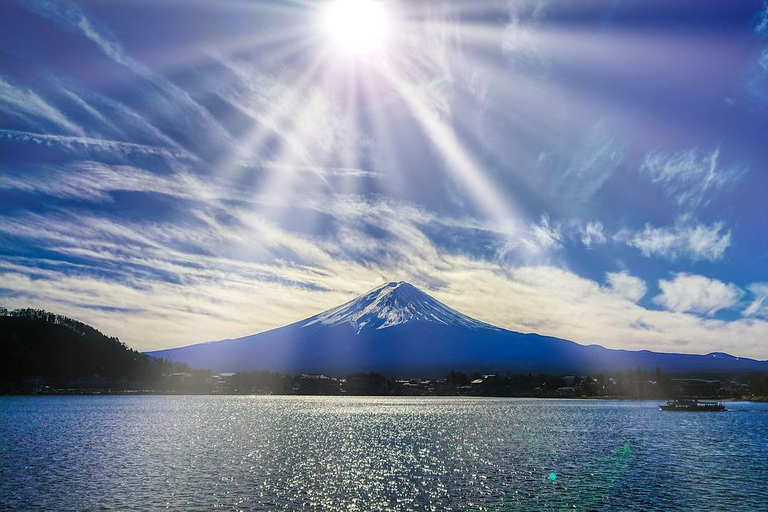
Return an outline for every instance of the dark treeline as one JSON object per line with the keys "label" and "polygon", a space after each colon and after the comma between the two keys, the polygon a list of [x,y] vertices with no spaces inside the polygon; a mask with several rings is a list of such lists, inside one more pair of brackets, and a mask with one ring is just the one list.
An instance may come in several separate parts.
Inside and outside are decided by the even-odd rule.
{"label": "dark treeline", "polygon": [[750,392],[756,396],[768,398],[768,373],[764,374],[754,373],[749,375],[749,386]]}
{"label": "dark treeline", "polygon": [[40,310],[22,309],[11,311],[0,307],[0,386],[5,390],[23,390],[32,386],[37,387],[42,382],[58,388],[77,387],[98,387],[102,385],[125,387],[156,386],[163,382],[164,376],[178,372],[189,372],[190,368],[186,365],[150,357],[128,348],[115,337],[109,337],[90,326],[67,317]]}
{"label": "dark treeline", "polygon": [[[375,372],[350,374],[343,378],[315,375],[292,376],[269,372],[241,372],[215,377],[218,392],[238,394],[365,395],[392,396],[472,396],[573,398],[588,397],[609,397],[641,399],[663,399],[680,397],[716,398],[749,397],[750,391],[744,379],[730,380],[724,376],[719,379],[703,379],[670,376],[659,369],[651,372],[640,368],[630,371],[618,371],[610,375],[602,374],[595,376],[530,374],[483,375],[479,373],[469,374],[452,370],[444,379],[394,379]],[[768,385],[768,376],[756,375],[751,380],[760,377]]]}

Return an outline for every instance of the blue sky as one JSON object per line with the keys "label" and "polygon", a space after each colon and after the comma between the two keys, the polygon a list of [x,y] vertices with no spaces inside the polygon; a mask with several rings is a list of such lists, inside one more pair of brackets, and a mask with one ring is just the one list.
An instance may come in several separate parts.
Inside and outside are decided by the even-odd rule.
{"label": "blue sky", "polygon": [[383,2],[389,19],[386,39],[374,53],[359,54],[336,44],[322,21],[328,2],[268,2],[195,0],[86,2],[4,1],[0,18],[0,301],[7,308],[40,307],[86,320],[137,349],[148,350],[245,335],[299,320],[391,280],[407,280],[461,311],[497,325],[613,347],[699,353],[718,351],[768,360],[768,52],[768,5],[759,1]]}

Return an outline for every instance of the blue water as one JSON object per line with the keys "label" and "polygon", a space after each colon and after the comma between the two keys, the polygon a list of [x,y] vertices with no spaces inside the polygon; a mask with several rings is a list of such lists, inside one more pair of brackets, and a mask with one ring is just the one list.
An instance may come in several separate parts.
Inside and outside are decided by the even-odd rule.
{"label": "blue water", "polygon": [[663,413],[654,402],[431,398],[153,396],[65,396],[59,397],[0,397],[0,510],[277,510],[745,510],[768,510],[768,404],[730,403],[724,413]]}

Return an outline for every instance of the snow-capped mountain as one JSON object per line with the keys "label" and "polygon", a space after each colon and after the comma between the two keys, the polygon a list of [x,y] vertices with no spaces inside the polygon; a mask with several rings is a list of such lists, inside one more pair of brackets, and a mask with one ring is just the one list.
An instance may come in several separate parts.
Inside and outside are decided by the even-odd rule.
{"label": "snow-capped mountain", "polygon": [[646,351],[611,350],[597,345],[587,346],[552,337],[514,332],[475,320],[451,308],[406,282],[393,282],[382,285],[355,299],[306,319],[280,328],[236,339],[230,339],[153,352],[149,355],[187,363],[194,368],[207,368],[217,371],[242,371],[265,370],[293,373],[322,373],[340,375],[355,371],[379,371],[392,376],[439,377],[451,370],[574,373],[582,374],[640,367],[650,370],[659,367],[667,371],[768,370],[768,363],[719,353],[706,355],[669,354]]}
{"label": "snow-capped mountain", "polygon": [[310,318],[302,327],[308,327],[314,325],[335,326],[347,323],[359,333],[364,329],[384,329],[415,321],[466,327],[472,329],[499,329],[493,326],[473,319],[454,310],[406,282],[391,282],[380,286],[355,299]]}

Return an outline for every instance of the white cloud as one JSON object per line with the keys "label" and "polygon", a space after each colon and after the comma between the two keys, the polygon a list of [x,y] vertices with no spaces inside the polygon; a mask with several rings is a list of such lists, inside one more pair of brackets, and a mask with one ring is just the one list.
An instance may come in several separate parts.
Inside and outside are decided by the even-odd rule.
{"label": "white cloud", "polygon": [[495,256],[499,261],[525,261],[530,264],[538,264],[548,261],[553,254],[562,249],[565,239],[562,222],[552,221],[548,214],[542,214],[538,219],[525,222],[508,221],[503,223],[493,222],[478,223],[474,228],[470,224],[463,223],[466,228],[483,230],[499,238]]}
{"label": "white cloud", "polygon": [[0,110],[21,120],[31,126],[38,126],[41,120],[51,123],[71,134],[83,135],[83,129],[68,119],[64,113],[48,103],[32,90],[16,86],[0,77]]}
{"label": "white cloud", "polygon": [[746,317],[757,316],[759,317],[768,318],[768,283],[763,282],[749,284],[748,288],[752,295],[753,299],[747,308],[741,313]]}
{"label": "white cloud", "polygon": [[503,51],[516,61],[522,61],[528,64],[536,65],[540,67],[544,65],[537,43],[536,30],[545,12],[545,2],[541,0],[533,2],[512,2],[508,3],[509,21],[505,28],[501,44]]}
{"label": "white cloud", "polygon": [[559,210],[571,212],[574,216],[579,215],[606,183],[623,164],[626,156],[626,145],[620,142],[616,127],[608,121],[600,121],[589,127],[581,128],[585,133],[574,140],[566,142],[561,142],[553,148],[539,152],[535,165],[538,171],[535,176],[539,186],[550,195],[557,204]]}
{"label": "white cloud", "polygon": [[662,293],[654,298],[654,302],[669,310],[677,312],[689,312],[713,315],[718,311],[731,308],[737,304],[743,293],[739,288],[732,284],[728,284],[721,281],[702,276],[683,273],[679,273],[671,280],[659,280],[659,286]]}
{"label": "white cloud", "polygon": [[124,53],[112,34],[103,26],[97,26],[80,6],[73,2],[63,2],[44,0],[23,0],[22,4],[38,14],[56,22],[68,31],[80,34],[94,42],[104,53],[117,62],[125,65],[129,64],[129,60]]}
{"label": "white cloud", "polygon": [[761,9],[757,14],[757,22],[754,30],[755,34],[764,36],[768,35],[768,1],[764,1],[763,5]]}
{"label": "white cloud", "polygon": [[0,129],[0,138],[17,143],[30,143],[39,145],[54,146],[75,152],[86,150],[94,150],[120,156],[136,155],[141,156],[158,156],[171,159],[180,158],[195,160],[193,156],[182,150],[171,148],[102,139],[34,133],[21,131]]}
{"label": "white cloud", "polygon": [[624,271],[623,272],[609,273],[606,274],[609,290],[617,295],[633,302],[637,302],[646,294],[647,290],[646,284],[643,280]]}
{"label": "white cloud", "polygon": [[611,125],[605,122],[599,122],[594,126],[585,139],[581,148],[575,153],[560,179],[560,193],[565,196],[566,200],[583,204],[590,200],[623,163],[626,155],[626,147],[618,142]]}
{"label": "white cloud", "polygon": [[234,144],[228,132],[204,107],[197,103],[189,93],[161,75],[154,73],[141,63],[130,57],[114,34],[77,3],[46,0],[25,0],[21,3],[29,10],[54,22],[65,30],[83,37],[94,43],[104,55],[128,69],[158,89],[145,88],[143,92],[152,94],[148,104],[155,117],[185,128],[188,136],[197,137],[204,133],[204,138],[199,138],[198,143],[231,149]]}
{"label": "white cloud", "polygon": [[[684,301],[692,293],[690,285],[681,291],[673,286],[667,293],[670,311],[651,311],[636,304],[646,289],[642,280],[626,273],[608,273],[606,286],[561,268],[545,265],[518,266],[440,251],[417,226],[435,219],[434,214],[404,205],[362,202],[352,199],[316,204],[318,211],[337,212],[340,230],[322,238],[303,236],[265,220],[256,212],[231,212],[237,222],[222,223],[214,212],[195,210],[192,221],[179,226],[168,221],[140,222],[67,214],[29,215],[0,222],[0,233],[25,240],[63,259],[5,258],[0,264],[6,307],[39,307],[74,316],[126,341],[132,347],[146,350],[245,335],[293,322],[338,304],[382,282],[403,279],[431,290],[437,298],[472,316],[510,329],[558,336],[586,344],[596,343],[614,348],[647,349],[697,353],[724,351],[743,356],[766,358],[764,341],[768,335],[768,321],[750,317],[728,322],[698,316],[687,311],[714,312],[730,303],[729,296],[711,279],[695,303]],[[389,233],[385,238],[371,235],[369,225]]]}
{"label": "white cloud", "polygon": [[534,254],[539,254],[548,251],[554,250],[562,247],[563,237],[559,225],[551,223],[549,216],[545,214],[540,217],[539,221],[529,224],[527,231],[527,235],[522,238],[521,243],[528,251]]}
{"label": "white cloud", "polygon": [[211,194],[213,186],[206,187],[192,176],[185,173],[181,173],[166,177],[130,166],[111,166],[89,161],[81,161],[67,167],[37,168],[34,173],[22,174],[12,174],[0,173],[0,189],[19,190],[58,197],[75,198],[88,201],[101,202],[111,200],[110,191],[156,192],[191,199],[202,197],[194,192],[204,190]]}
{"label": "white cloud", "polygon": [[482,320],[522,332],[537,332],[566,338],[585,344],[596,343],[610,348],[645,349],[699,354],[719,351],[766,360],[767,354],[764,340],[768,333],[768,322],[755,319],[727,321],[703,317],[692,313],[647,309],[620,296],[609,288],[565,270],[549,266],[521,267],[502,269],[486,264],[449,260],[453,265],[441,273],[442,279],[451,284],[436,294],[437,298],[464,312]]}
{"label": "white cloud", "polygon": [[647,224],[643,230],[633,233],[624,230],[614,238],[640,250],[645,257],[658,256],[666,259],[673,260],[684,258],[694,261],[699,261],[703,260],[714,261],[720,260],[731,243],[731,230],[724,231],[724,226],[722,222],[716,222],[711,225],[699,224],[690,224],[689,220],[682,218],[673,227],[653,227]]}
{"label": "white cloud", "polygon": [[[266,162],[248,162],[248,172],[259,172],[269,176],[278,173],[306,174],[294,194],[284,193],[279,195],[262,193],[256,184],[244,185],[227,177],[205,177],[194,173],[184,162],[175,160],[179,156],[173,152],[145,146],[108,141],[94,141],[95,146],[113,154],[154,155],[172,160],[176,172],[162,174],[152,172],[140,167],[128,165],[110,165],[91,160],[78,160],[70,164],[54,166],[37,166],[21,171],[0,166],[0,189],[20,191],[56,197],[71,198],[92,202],[112,201],[112,192],[121,191],[155,193],[167,195],[179,199],[203,202],[208,205],[227,210],[232,209],[226,203],[232,202],[289,207],[291,200],[296,200],[304,207],[334,215],[333,206],[329,206],[329,198],[313,189],[310,197],[295,198],[303,187],[313,187],[321,183],[326,186],[329,179],[343,179],[348,182],[355,179],[375,179],[377,174],[355,169],[293,168]],[[22,133],[12,132],[11,140],[27,140]],[[471,226],[455,219],[444,219],[465,227]],[[74,141],[68,140],[61,143],[78,145],[84,142],[78,139]],[[438,221],[434,216],[428,216],[423,222]],[[32,143],[38,139],[37,135],[29,133]],[[0,129],[0,140],[9,135]],[[50,137],[41,137],[41,141],[50,141]],[[335,206],[340,196],[333,200]],[[413,215],[413,210],[408,210],[408,215]],[[471,227],[481,228],[480,224]]]}
{"label": "white cloud", "polygon": [[676,204],[687,211],[693,211],[706,206],[717,193],[729,184],[738,181],[748,170],[748,164],[739,164],[728,167],[721,166],[717,163],[720,156],[720,148],[716,148],[710,155],[698,158],[698,149],[694,149],[673,153],[653,151],[646,155],[641,166],[641,171],[649,177],[651,181],[661,186],[668,197]]}
{"label": "white cloud", "polygon": [[605,243],[606,239],[603,231],[603,227],[602,223],[598,221],[588,223],[580,229],[582,243],[588,248],[591,248],[593,245]]}
{"label": "white cloud", "polygon": [[[137,142],[142,141],[151,142],[151,147],[168,148],[180,155],[182,154],[188,158],[194,158],[191,153],[187,152],[170,137],[153,125],[153,114],[147,115],[124,104],[114,99],[83,88],[70,81],[63,80],[55,75],[48,75],[48,80],[52,87],[56,87],[98,123],[91,125],[92,130],[98,130],[106,127],[109,135],[102,146],[123,144],[126,149],[130,147],[131,143],[121,142],[126,138]],[[87,146],[93,147],[98,140],[93,138],[81,138],[73,143],[69,143],[61,139],[48,138],[45,142],[49,145],[58,144],[74,148],[81,144]],[[121,140],[107,140],[114,137]],[[46,135],[38,135],[42,138]]]}
{"label": "white cloud", "polygon": [[712,261],[717,260],[722,258],[725,251],[730,245],[731,241],[731,231],[721,234],[723,225],[720,221],[709,226],[698,224],[687,231],[688,245],[688,251],[692,260],[696,261],[704,259]]}

